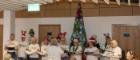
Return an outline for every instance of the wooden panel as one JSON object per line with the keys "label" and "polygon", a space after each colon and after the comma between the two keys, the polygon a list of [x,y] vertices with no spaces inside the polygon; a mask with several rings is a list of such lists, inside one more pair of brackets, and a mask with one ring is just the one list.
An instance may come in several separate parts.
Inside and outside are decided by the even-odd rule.
{"label": "wooden panel", "polygon": [[90,16],[99,16],[99,9],[83,9],[83,16],[89,17]]}
{"label": "wooden panel", "polygon": [[137,46],[135,47],[139,49],[136,49],[136,56],[138,59],[139,60],[140,60],[140,27],[138,27],[135,34],[136,34],[135,37],[136,41],[135,45]]}
{"label": "wooden panel", "polygon": [[[83,3],[82,6],[83,9],[88,9],[95,8],[99,8],[99,5],[94,3]],[[78,4],[74,5],[77,6],[77,5]]]}
{"label": "wooden panel", "polygon": [[[120,6],[115,3],[117,2],[111,2],[110,5],[107,5],[104,1],[100,1],[100,3],[98,4],[94,4],[96,3],[90,2],[82,3],[82,5],[83,15],[88,17],[95,16],[139,16],[140,14],[139,9],[140,11],[140,7],[136,6],[138,5],[127,6],[129,5],[125,3],[121,3],[121,5]],[[47,17],[75,17],[76,11],[78,6],[78,2],[76,1],[71,3],[66,1],[62,1],[60,2],[56,2],[52,4],[42,5],[41,7],[41,11],[37,12],[29,12],[26,10],[21,10],[16,12],[16,17],[19,18],[32,18]],[[3,12],[0,12],[0,16],[2,19],[3,13]]]}
{"label": "wooden panel", "polygon": [[16,17],[28,17],[26,18],[31,17],[40,17],[40,16],[39,12],[32,12],[22,11],[24,12],[20,12],[16,13]]}
{"label": "wooden panel", "polygon": [[[113,25],[112,29],[113,27],[112,31],[113,35],[112,33],[113,37],[113,39],[119,39],[117,41],[119,42],[119,46],[126,51],[127,50],[129,49],[134,51],[135,54],[138,59],[139,60],[140,60],[140,51],[139,47],[140,49],[139,45],[140,47],[139,41],[140,43],[140,36],[139,38],[140,34],[140,28],[137,26],[124,25],[120,25],[116,24],[118,25]],[[124,37],[123,33],[125,32],[127,32],[131,35],[128,37]]]}
{"label": "wooden panel", "polygon": [[66,17],[70,16],[70,10],[49,10],[47,11],[46,12],[46,16],[49,17]]}
{"label": "wooden panel", "polygon": [[[82,3],[81,5],[83,9],[88,9],[95,8],[99,8],[99,5],[94,3]],[[71,9],[77,9],[77,7],[78,3],[71,3],[70,6],[71,4]]]}
{"label": "wooden panel", "polygon": [[39,39],[40,41],[39,42],[41,43],[43,39],[44,41],[44,39],[48,32],[52,32],[52,36],[55,37],[57,37],[58,34],[61,30],[61,25],[57,25],[54,24],[50,25],[39,25]]}
{"label": "wooden panel", "polygon": [[65,10],[61,9],[59,10],[46,10],[39,12],[29,12],[25,11],[27,12],[23,12],[19,13],[21,12],[17,13],[16,12],[16,17],[24,17],[25,18],[36,17],[34,18],[39,17],[65,17],[70,16],[70,10]]}
{"label": "wooden panel", "polygon": [[45,8],[49,10],[52,9],[50,10],[54,9],[56,10],[63,9],[70,9],[70,4],[67,2],[60,2],[60,3],[48,4],[41,7],[44,8]]}
{"label": "wooden panel", "polygon": [[0,25],[0,60],[3,60],[3,54],[2,56],[3,52],[3,27],[4,26]]}
{"label": "wooden panel", "polygon": [[123,7],[121,8],[101,8],[100,11],[100,15],[103,16],[131,16],[132,14],[132,9],[128,7]]}
{"label": "wooden panel", "polygon": [[1,11],[0,14],[0,18],[3,18],[3,11]]}
{"label": "wooden panel", "polygon": [[100,8],[109,8],[110,6],[111,5],[104,4],[100,4]]}
{"label": "wooden panel", "polygon": [[[99,9],[82,9],[83,11],[83,16],[89,17],[90,16],[99,16]],[[76,15],[76,11],[78,10],[74,9],[76,10],[71,10],[71,16],[75,17]]]}
{"label": "wooden panel", "polygon": [[77,3],[71,3],[70,5],[72,6],[69,8],[73,9],[77,9]]}
{"label": "wooden panel", "polygon": [[135,15],[140,16],[140,7],[133,7],[133,15]]}

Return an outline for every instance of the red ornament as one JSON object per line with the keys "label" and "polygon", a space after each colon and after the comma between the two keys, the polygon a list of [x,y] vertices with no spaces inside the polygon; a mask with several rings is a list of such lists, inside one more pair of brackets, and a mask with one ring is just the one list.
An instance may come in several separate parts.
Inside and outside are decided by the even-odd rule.
{"label": "red ornament", "polygon": [[57,39],[61,40],[61,38],[65,38],[65,37],[67,33],[65,32],[61,33],[63,32],[60,32],[57,37]]}

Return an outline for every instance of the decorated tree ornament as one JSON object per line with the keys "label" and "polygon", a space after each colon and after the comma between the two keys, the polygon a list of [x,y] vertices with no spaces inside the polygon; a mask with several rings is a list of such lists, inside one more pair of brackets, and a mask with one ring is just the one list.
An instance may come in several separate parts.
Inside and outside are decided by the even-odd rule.
{"label": "decorated tree ornament", "polygon": [[65,38],[65,37],[67,33],[68,32],[62,32],[58,33],[57,39],[60,39],[61,41],[61,38]]}
{"label": "decorated tree ornament", "polygon": [[47,46],[49,44],[49,40],[48,36],[45,36],[44,41]]}
{"label": "decorated tree ornament", "polygon": [[97,36],[96,35],[92,35],[89,39],[90,40],[96,40]]}
{"label": "decorated tree ornament", "polygon": [[[86,32],[84,25],[83,13],[82,15],[83,12],[82,11],[81,1],[80,3],[79,1],[78,5],[75,19],[73,30],[71,37],[71,40],[74,40],[75,38],[79,39],[80,43],[80,44],[84,50],[85,46],[85,45],[87,41]],[[81,32],[82,32],[82,33],[81,34]]]}
{"label": "decorated tree ornament", "polygon": [[22,30],[21,31],[21,38],[26,38],[26,31]]}
{"label": "decorated tree ornament", "polygon": [[21,40],[24,41],[26,40],[26,31],[22,30],[21,31]]}

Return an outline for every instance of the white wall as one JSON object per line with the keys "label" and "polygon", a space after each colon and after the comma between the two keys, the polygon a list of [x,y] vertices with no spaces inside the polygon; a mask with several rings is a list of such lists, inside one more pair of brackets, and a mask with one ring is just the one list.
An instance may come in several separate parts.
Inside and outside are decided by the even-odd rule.
{"label": "white wall", "polygon": [[[106,33],[110,33],[111,35],[111,28],[112,30],[111,25],[114,24],[125,24],[136,25],[140,24],[140,16],[112,16],[110,17],[84,17],[86,31],[87,33],[87,37],[89,37],[94,34],[96,34],[98,38],[99,41],[98,42],[102,41],[103,39],[103,34]],[[35,32],[38,39],[38,29],[39,31],[38,26],[40,24],[61,24],[61,28],[62,32],[66,32],[69,34],[65,37],[69,40],[73,29],[74,19],[76,18],[72,17],[65,17],[63,18],[20,18],[16,19],[16,39],[20,39],[20,33],[22,29],[30,31],[28,30],[31,28],[32,28],[36,31]]]}
{"label": "white wall", "polygon": [[[102,41],[103,39],[103,34],[106,33],[110,33],[111,35],[111,28],[112,30],[111,25],[114,24],[125,24],[136,25],[140,24],[140,16],[111,16],[109,17],[84,17],[86,31],[87,33],[87,37],[89,37],[94,34],[96,34],[98,38],[99,41],[98,42]],[[38,26],[40,24],[61,24],[61,28],[62,32],[66,32],[69,34],[65,37],[69,40],[73,29],[73,26],[75,17],[65,17],[63,18],[17,18],[16,21],[16,34],[15,32],[16,36],[16,39],[19,40],[20,38],[21,31],[22,29],[25,30],[29,31],[30,28],[33,28],[34,29],[36,34],[35,35],[38,39],[38,29],[39,31]],[[1,21],[0,19],[0,23],[1,25]]]}

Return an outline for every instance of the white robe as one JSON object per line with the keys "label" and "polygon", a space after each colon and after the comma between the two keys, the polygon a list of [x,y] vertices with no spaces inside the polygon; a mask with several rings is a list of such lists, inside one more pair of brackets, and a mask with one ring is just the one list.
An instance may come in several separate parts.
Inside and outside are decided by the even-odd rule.
{"label": "white robe", "polygon": [[28,46],[28,43],[25,41],[20,41],[19,43],[18,56],[18,57],[22,57],[25,58],[26,57],[26,53],[25,52]]}
{"label": "white robe", "polygon": [[122,56],[122,51],[120,47],[115,47],[117,48],[111,48],[104,52],[106,53],[102,54],[103,58],[102,60],[120,60],[120,59]]}
{"label": "white robe", "polygon": [[28,48],[28,50],[26,50],[26,53],[29,54],[29,58],[39,58],[38,54],[38,50],[40,50],[39,44],[30,44]]}
{"label": "white robe", "polygon": [[[18,45],[19,45],[17,41],[15,40],[8,40],[6,43],[6,47],[12,47],[16,49],[18,49]],[[16,50],[7,50],[7,52],[16,52]]]}
{"label": "white robe", "polygon": [[61,44],[60,46],[62,50],[67,50],[68,52],[68,45],[63,45]]}
{"label": "white robe", "polygon": [[[75,52],[76,54],[73,56],[77,59],[75,60],[83,60],[81,59],[82,47],[80,46],[78,46],[78,48]],[[75,46],[72,46],[69,51],[72,52],[73,52],[75,51],[73,51]],[[77,55],[78,54],[80,55]]]}
{"label": "white robe", "polygon": [[[86,48],[84,52],[93,52],[95,54],[99,54],[99,52],[98,48],[94,47],[90,48]],[[98,56],[91,55],[87,55],[87,60],[98,60]]]}
{"label": "white robe", "polygon": [[41,55],[42,55],[42,60],[47,60],[47,56],[48,58],[47,53],[47,45],[42,45],[41,48],[41,52],[38,53]]}
{"label": "white robe", "polygon": [[115,47],[117,48],[112,48],[113,56],[111,56],[110,60],[120,60],[120,59],[122,56],[122,51],[120,47]]}
{"label": "white robe", "polygon": [[58,46],[48,45],[47,48],[48,60],[61,60],[61,56],[64,52],[63,51],[59,45]]}

